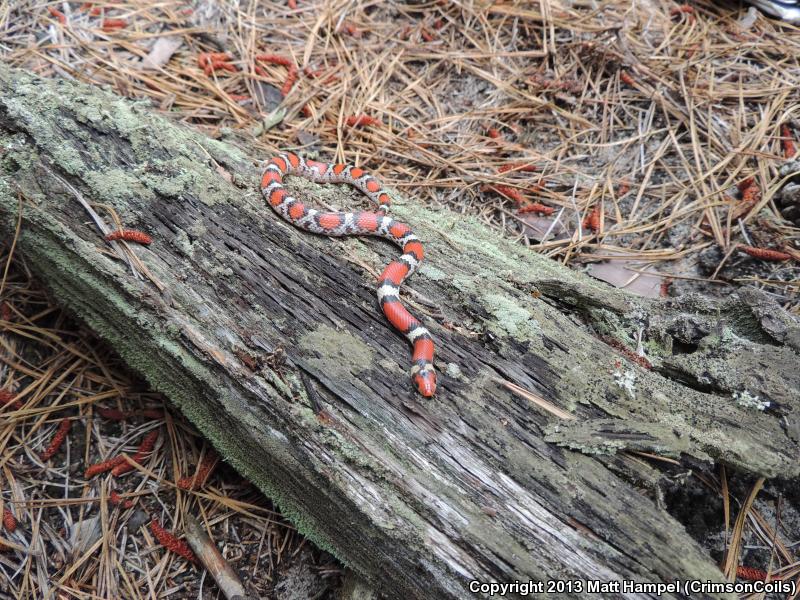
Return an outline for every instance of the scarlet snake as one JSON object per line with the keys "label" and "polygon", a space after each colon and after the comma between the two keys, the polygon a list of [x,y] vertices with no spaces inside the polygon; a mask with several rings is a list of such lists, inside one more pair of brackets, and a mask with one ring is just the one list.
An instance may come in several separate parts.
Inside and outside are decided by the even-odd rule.
{"label": "scarlet snake", "polygon": [[[434,396],[436,386],[436,376],[433,365],[434,345],[429,331],[404,308],[399,299],[399,287],[416,269],[424,257],[422,244],[409,227],[386,216],[391,199],[375,179],[359,168],[341,164],[330,164],[304,159],[292,153],[283,153],[270,160],[265,167],[261,182],[261,190],[268,204],[282,217],[296,227],[314,233],[331,236],[366,235],[383,237],[400,246],[404,254],[387,266],[378,279],[377,297],[385,316],[395,329],[403,333],[413,346],[411,374],[420,394],[426,397]],[[283,185],[283,175],[296,175],[316,182],[349,183],[379,205],[376,212],[324,212],[308,207],[287,193]]]}

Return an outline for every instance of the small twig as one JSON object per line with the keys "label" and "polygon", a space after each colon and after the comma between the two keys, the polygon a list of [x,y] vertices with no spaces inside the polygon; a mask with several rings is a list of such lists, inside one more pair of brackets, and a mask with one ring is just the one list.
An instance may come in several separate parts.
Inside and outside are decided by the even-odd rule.
{"label": "small twig", "polygon": [[574,420],[577,418],[575,415],[564,410],[531,391],[499,377],[491,378],[496,382],[522,397],[529,400],[544,410],[562,419],[569,420]]}
{"label": "small twig", "polygon": [[244,598],[246,594],[244,587],[236,573],[230,565],[222,556],[216,546],[197,520],[191,514],[184,514],[185,526],[185,538],[198,560],[209,572],[226,598],[232,600],[236,597]]}

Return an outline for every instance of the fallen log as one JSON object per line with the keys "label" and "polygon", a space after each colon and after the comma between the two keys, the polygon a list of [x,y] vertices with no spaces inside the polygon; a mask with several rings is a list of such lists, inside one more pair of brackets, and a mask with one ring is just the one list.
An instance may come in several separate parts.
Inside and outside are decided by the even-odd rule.
{"label": "fallen log", "polygon": [[[757,290],[744,290],[721,302],[694,295],[659,302],[631,296],[514,245],[469,217],[424,208],[395,194],[394,214],[426,241],[427,261],[406,287],[406,300],[432,331],[437,343],[438,394],[430,401],[417,396],[408,376],[409,347],[385,321],[375,301],[374,277],[398,250],[375,239],[328,239],[297,231],[268,210],[259,193],[257,159],[235,144],[210,139],[154,114],[145,103],[127,101],[102,90],[67,81],[52,81],[0,67],[0,228],[63,305],[73,311],[198,425],[226,460],[273,498],[300,530],[392,598],[462,598],[470,595],[470,582],[577,582],[561,589],[564,597],[588,597],[587,580],[656,582],[689,579],[723,581],[723,575],[681,525],[656,505],[658,470],[639,453],[679,459],[693,466],[720,464],[768,477],[798,476],[800,324]],[[144,230],[155,239],[149,247],[110,245],[86,209],[107,216],[111,206],[126,227]],[[286,178],[294,193],[310,201],[350,207],[361,200],[354,190]]]}

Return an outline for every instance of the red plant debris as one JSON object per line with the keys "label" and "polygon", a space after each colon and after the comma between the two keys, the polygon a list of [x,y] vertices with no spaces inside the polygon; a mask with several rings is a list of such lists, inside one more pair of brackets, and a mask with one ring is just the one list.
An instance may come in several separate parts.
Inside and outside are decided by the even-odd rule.
{"label": "red plant debris", "polygon": [[620,341],[610,336],[601,336],[600,339],[610,346],[617,350],[630,361],[635,363],[648,370],[652,370],[652,364],[644,357],[631,350]]}
{"label": "red plant debris", "polygon": [[351,22],[345,21],[342,25],[342,29],[348,34],[355,38],[362,38],[362,31],[355,27]]}
{"label": "red plant debris", "polygon": [[546,189],[544,180],[540,178],[539,182],[534,184],[528,188],[527,192],[534,194],[540,194]]}
{"label": "red plant debris", "polygon": [[495,128],[488,128],[486,132],[488,137],[489,137],[493,139],[498,139],[502,137],[502,134]]}
{"label": "red plant debris", "polygon": [[280,93],[284,96],[288,95],[298,78],[298,72],[296,68],[292,68],[288,73],[283,85],[280,90]]}
{"label": "red plant debris", "polygon": [[620,80],[627,85],[631,86],[635,86],[636,83],[634,79],[628,72],[623,70],[624,71],[620,71]]}
{"label": "red plant debris", "polygon": [[583,228],[597,232],[601,227],[601,209],[598,203],[593,209],[584,219],[582,225]]}
{"label": "red plant debris", "polygon": [[[256,61],[274,65],[284,66],[288,69],[288,73],[283,85],[279,92],[284,96],[288,95],[298,78],[298,69],[293,60],[289,57],[273,54],[260,54],[255,57]],[[256,66],[256,73],[262,76],[266,76],[266,72],[260,67]]]}
{"label": "red plant debris", "polygon": [[137,416],[141,416],[150,419],[155,420],[164,419],[165,415],[164,411],[157,409],[144,409],[133,413]]}
{"label": "red plant debris", "polygon": [[331,68],[321,67],[317,69],[313,69],[309,66],[305,66],[303,70],[304,75],[310,79],[322,79],[325,74],[326,76],[322,82],[324,84],[333,83],[331,82],[339,81],[340,77],[336,74],[335,69]]}
{"label": "red plant debris", "polygon": [[789,159],[793,158],[797,152],[793,137],[790,128],[787,124],[782,124],[781,129],[783,153],[784,153],[784,158]]}
{"label": "red plant debris", "polygon": [[629,192],[631,188],[630,182],[626,179],[624,179],[619,182],[617,193],[619,197],[623,196]]}
{"label": "red plant debris", "polygon": [[66,25],[67,20],[65,15],[54,7],[52,6],[48,7],[49,14],[57,19],[62,25]]}
{"label": "red plant debris", "polygon": [[661,282],[660,287],[659,293],[660,297],[668,297],[670,288],[673,283],[673,279],[667,278]]}
{"label": "red plant debris", "polygon": [[737,249],[755,258],[765,261],[771,261],[775,262],[788,260],[792,258],[791,254],[771,249],[761,248],[740,244],[739,243]]}
{"label": "red plant debris", "polygon": [[109,496],[109,500],[111,504],[116,506],[120,506],[125,509],[131,508],[134,504],[133,500],[129,499],[124,499],[115,491],[111,491]]}
{"label": "red plant debris", "polygon": [[738,184],[737,187],[741,195],[742,202],[746,204],[756,204],[761,198],[761,191],[755,180],[752,176],[747,178]]}
{"label": "red plant debris", "polygon": [[160,544],[168,550],[181,556],[187,560],[193,563],[197,562],[196,558],[193,552],[185,541],[179,539],[174,535],[164,529],[156,518],[152,518],[149,526],[151,531]]}
{"label": "red plant debris", "polygon": [[[738,566],[736,575],[740,578],[752,581],[765,581],[767,577],[767,573],[763,570],[751,567],[742,566]],[[781,580],[781,578],[772,574],[771,579],[772,581]]]}
{"label": "red plant debris", "polygon": [[510,171],[527,172],[534,172],[538,170],[538,168],[536,165],[529,163],[518,163],[511,163],[504,165],[499,168],[497,172],[500,174],[506,173]]}
{"label": "red plant debris", "polygon": [[214,60],[232,60],[229,54],[225,52],[212,53],[210,52],[203,52],[198,55],[198,63],[201,68],[206,66],[210,62]]}
{"label": "red plant debris", "polygon": [[10,321],[12,317],[12,310],[10,304],[3,300],[0,304],[0,319],[6,321]]}
{"label": "red plant debris", "polygon": [[435,38],[431,32],[427,30],[427,28],[423,27],[420,30],[420,35],[425,42],[432,42]]}
{"label": "red plant debris", "polygon": [[206,70],[209,70],[208,75],[219,70],[224,70],[230,72],[238,72],[238,68],[233,64],[227,61],[217,60],[212,60],[210,64]]}
{"label": "red plant debris", "polygon": [[16,529],[17,525],[17,521],[14,515],[8,508],[4,508],[2,518],[4,529],[11,533],[13,533]]}
{"label": "red plant debris", "polygon": [[127,27],[127,23],[124,19],[114,18],[107,18],[103,20],[101,27],[106,32],[117,30]]}
{"label": "red plant debris", "polygon": [[125,462],[124,456],[117,456],[91,465],[87,468],[84,474],[84,479],[89,479],[101,473],[112,470],[117,466]]}
{"label": "red plant debris", "polygon": [[670,10],[670,16],[676,16],[682,14],[691,14],[694,12],[694,8],[690,5],[685,4],[674,7]]}
{"label": "red plant debris", "polygon": [[71,427],[71,420],[68,418],[63,418],[48,447],[44,450],[40,456],[42,461],[46,461],[56,454],[60,448],[62,446]]}
{"label": "red plant debris", "polygon": [[109,242],[117,240],[121,240],[133,242],[145,245],[152,243],[152,237],[145,233],[137,230],[129,229],[122,229],[113,232],[105,236],[105,240]]}
{"label": "red plant debris", "polygon": [[481,189],[484,191],[493,191],[502,195],[520,204],[524,204],[525,199],[521,191],[513,187],[502,185],[484,185]]}
{"label": "red plant debris", "polygon": [[518,213],[522,214],[534,212],[540,213],[546,215],[551,215],[555,210],[555,208],[547,206],[537,202],[530,202],[525,204],[518,209]]}
{"label": "red plant debris", "polygon": [[6,389],[0,389],[0,406],[4,406],[8,404],[11,404],[13,408],[17,410],[22,408],[22,403],[20,400],[16,400],[16,394]]}
{"label": "red plant debris", "polygon": [[541,73],[536,73],[528,78],[528,82],[537,88],[545,90],[568,92],[574,94],[581,94],[583,87],[578,80],[572,79],[556,79]]}
{"label": "red plant debris", "polygon": [[221,69],[231,72],[237,72],[238,70],[235,65],[231,64],[232,57],[227,53],[224,52],[212,53],[203,52],[198,55],[198,65],[203,69],[205,76],[210,76],[214,72]]}
{"label": "red plant debris", "polygon": [[346,117],[345,124],[350,127],[362,127],[380,125],[381,121],[377,118],[366,115],[354,115]]}
{"label": "red plant debris", "polygon": [[[152,451],[159,434],[159,429],[154,429],[145,436],[137,449],[137,451],[132,458],[133,461],[139,464],[143,463],[144,461]],[[117,476],[133,470],[135,468],[127,460],[116,465],[112,470],[112,475]]]}
{"label": "red plant debris", "polygon": [[753,185],[755,180],[753,176],[750,176],[737,184],[738,191],[742,193]]}
{"label": "red plant debris", "polygon": [[297,1],[295,0],[287,0],[287,5],[290,9],[294,9],[293,10],[298,8]]}
{"label": "red plant debris", "polygon": [[205,454],[199,465],[196,472],[193,476],[181,478],[176,485],[180,488],[189,491],[195,490],[203,486],[217,465],[219,460],[218,455],[212,450]]}

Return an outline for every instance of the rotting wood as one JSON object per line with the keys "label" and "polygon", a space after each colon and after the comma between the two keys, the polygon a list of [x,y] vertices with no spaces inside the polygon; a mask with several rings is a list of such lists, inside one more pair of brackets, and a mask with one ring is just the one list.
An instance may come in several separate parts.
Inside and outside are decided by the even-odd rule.
{"label": "rotting wood", "polygon": [[[696,295],[658,302],[629,296],[509,243],[468,217],[424,209],[397,196],[393,213],[426,241],[427,262],[407,285],[420,295],[405,295],[436,338],[439,392],[432,402],[416,396],[407,373],[409,348],[384,320],[375,300],[374,281],[362,265],[379,271],[398,250],[373,239],[331,240],[296,231],[265,207],[257,189],[258,171],[244,151],[175,125],[151,113],[146,105],[117,98],[107,92],[64,81],[47,81],[0,66],[0,231],[11,237],[22,207],[19,250],[60,302],[81,318],[198,425],[227,460],[274,499],[300,530],[393,598],[464,598],[470,581],[633,580],[649,582],[695,579],[721,581],[722,574],[694,540],[632,482],[657,481],[653,468],[623,451],[644,451],[710,464],[712,460],[765,476],[797,477],[800,325],[756,290],[745,290],[720,303]],[[153,245],[132,250],[148,271],[142,279],[109,248],[74,194],[114,207],[125,225],[153,236]],[[356,192],[294,179],[288,182],[304,198],[348,206],[360,200]],[[577,418],[563,422],[497,382],[509,380]],[[632,350],[640,338],[652,370],[635,363],[600,339],[615,339]]]}

